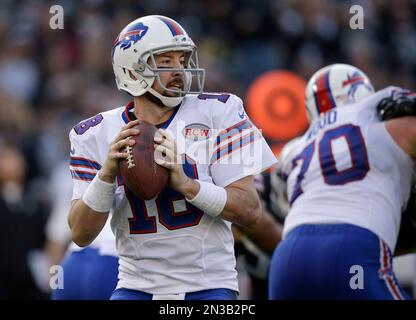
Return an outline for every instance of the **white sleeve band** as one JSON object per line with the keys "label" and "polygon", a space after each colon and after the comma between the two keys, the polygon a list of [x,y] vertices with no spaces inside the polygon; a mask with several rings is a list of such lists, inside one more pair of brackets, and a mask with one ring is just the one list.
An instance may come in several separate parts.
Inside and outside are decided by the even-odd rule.
{"label": "white sleeve band", "polygon": [[192,200],[185,199],[193,205],[202,210],[207,214],[211,216],[216,217],[221,214],[224,208],[227,201],[227,193],[225,189],[216,185],[212,183],[196,180],[200,184],[200,189],[198,193]]}
{"label": "white sleeve band", "polygon": [[99,174],[98,172],[87,188],[82,197],[83,202],[89,207],[93,210],[100,213],[108,213],[112,206],[114,198],[115,192],[115,183],[109,183],[104,181],[99,178]]}

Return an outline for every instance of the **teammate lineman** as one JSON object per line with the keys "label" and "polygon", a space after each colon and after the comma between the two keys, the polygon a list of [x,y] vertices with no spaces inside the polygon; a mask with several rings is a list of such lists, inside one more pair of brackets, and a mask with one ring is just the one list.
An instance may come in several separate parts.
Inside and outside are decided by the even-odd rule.
{"label": "teammate lineman", "polygon": [[306,88],[308,114],[311,123],[308,131],[285,152],[286,156],[280,163],[287,177],[288,197],[291,207],[285,221],[283,233],[284,240],[280,243],[274,253],[270,270],[269,295],[270,299],[405,299],[406,295],[398,284],[392,269],[392,257],[396,244],[402,211],[405,207],[409,196],[412,172],[416,157],[416,117],[406,117],[380,122],[376,107],[383,98],[394,99],[398,96],[407,95],[408,91],[392,86],[375,93],[367,76],[355,67],[341,64],[335,64],[321,69],[312,76]]}

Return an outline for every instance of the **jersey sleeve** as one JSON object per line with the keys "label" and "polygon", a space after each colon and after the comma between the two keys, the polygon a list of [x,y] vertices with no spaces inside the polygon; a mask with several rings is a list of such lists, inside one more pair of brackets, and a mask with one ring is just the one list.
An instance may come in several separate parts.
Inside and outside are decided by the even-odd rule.
{"label": "jersey sleeve", "polygon": [[235,181],[250,175],[255,175],[276,164],[277,160],[270,148],[263,137],[261,132],[251,121],[245,112],[241,99],[232,94],[227,102],[213,118],[215,132],[212,152],[210,158],[210,168],[213,181],[216,185],[224,187]]}
{"label": "jersey sleeve", "polygon": [[73,191],[71,200],[80,199],[90,183],[101,168],[101,165],[98,161],[98,157],[93,151],[97,149],[95,145],[95,140],[94,140],[86,135],[78,135],[73,128],[70,132],[69,137],[71,145],[70,154],[70,171],[73,183]]}

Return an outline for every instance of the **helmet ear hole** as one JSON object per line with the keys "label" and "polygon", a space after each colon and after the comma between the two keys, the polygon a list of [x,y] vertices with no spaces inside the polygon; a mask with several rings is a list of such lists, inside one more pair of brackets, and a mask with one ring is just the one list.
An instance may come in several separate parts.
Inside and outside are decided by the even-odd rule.
{"label": "helmet ear hole", "polygon": [[127,71],[129,72],[129,75],[132,80],[137,80],[137,77],[130,71],[132,70]]}

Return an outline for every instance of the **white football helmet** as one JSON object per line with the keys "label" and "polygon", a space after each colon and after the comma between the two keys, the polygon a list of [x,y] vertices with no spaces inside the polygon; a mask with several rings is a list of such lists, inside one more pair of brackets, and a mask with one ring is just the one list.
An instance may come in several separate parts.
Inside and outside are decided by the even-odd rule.
{"label": "white football helmet", "polygon": [[306,102],[307,112],[310,122],[316,119],[321,114],[331,109],[359,101],[373,93],[374,89],[367,75],[356,67],[346,64],[333,64],[319,70],[312,76],[307,85],[306,90]]}
{"label": "white football helmet", "polygon": [[[196,47],[194,43],[180,24],[173,20],[167,17],[156,15],[152,15],[137,19],[126,26],[120,33],[114,43],[112,50],[112,62],[117,85],[119,90],[123,90],[134,96],[140,96],[148,92],[159,99],[166,107],[174,107],[181,103],[184,97],[188,93],[200,93],[203,89],[206,70],[199,68]],[[187,52],[184,69],[166,68],[157,68],[156,64],[155,55],[168,51],[182,51]],[[183,74],[184,90],[178,89],[175,90],[167,88],[160,81],[159,73],[164,71],[173,72],[179,72]],[[168,92],[173,92],[178,96],[172,97],[164,96],[151,88],[156,78],[162,89]],[[195,90],[191,90],[192,81],[195,76],[194,84]]]}

